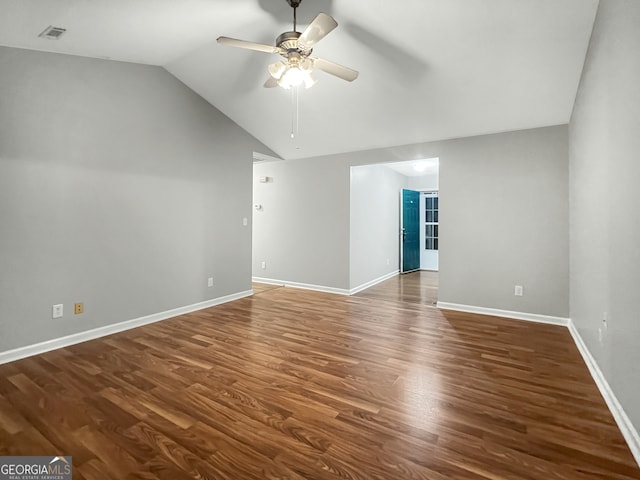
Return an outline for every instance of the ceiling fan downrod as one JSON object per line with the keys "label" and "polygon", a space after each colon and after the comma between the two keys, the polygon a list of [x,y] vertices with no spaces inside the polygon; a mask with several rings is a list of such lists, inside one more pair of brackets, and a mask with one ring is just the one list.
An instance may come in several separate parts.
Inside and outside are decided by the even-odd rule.
{"label": "ceiling fan downrod", "polygon": [[296,32],[297,30],[297,9],[300,4],[302,0],[287,0],[287,2],[293,9],[293,31]]}

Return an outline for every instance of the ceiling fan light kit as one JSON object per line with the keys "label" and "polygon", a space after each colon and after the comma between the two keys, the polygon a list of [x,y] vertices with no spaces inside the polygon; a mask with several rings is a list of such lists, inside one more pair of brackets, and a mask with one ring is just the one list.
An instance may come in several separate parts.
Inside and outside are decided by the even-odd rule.
{"label": "ceiling fan light kit", "polygon": [[277,81],[277,85],[283,88],[288,89],[304,84],[305,88],[309,88],[314,85],[317,81],[312,73],[313,67],[313,62],[309,58],[305,58],[293,52],[289,57],[286,63],[282,61],[269,65],[268,70],[272,78]]}
{"label": "ceiling fan light kit", "polygon": [[310,56],[315,45],[338,26],[337,22],[329,15],[322,13],[318,14],[315,18],[302,33],[296,31],[297,25],[296,11],[302,0],[285,0],[293,9],[293,31],[285,32],[278,36],[274,46],[249,42],[222,36],[217,39],[218,44],[268,53],[276,53],[282,56],[285,60],[269,65],[268,70],[271,77],[265,82],[264,87],[271,88],[278,86],[287,89],[303,85],[308,89],[317,82],[312,73],[315,68],[347,81],[354,81],[358,76],[358,72],[347,67],[322,59]]}

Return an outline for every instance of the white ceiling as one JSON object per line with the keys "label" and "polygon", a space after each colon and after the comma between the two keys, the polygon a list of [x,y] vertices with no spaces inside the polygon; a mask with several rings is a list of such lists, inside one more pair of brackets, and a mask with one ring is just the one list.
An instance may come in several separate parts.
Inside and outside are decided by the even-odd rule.
{"label": "white ceiling", "polygon": [[429,175],[437,175],[439,171],[439,158],[432,158],[430,159],[425,159],[409,161],[388,163],[384,165],[401,174],[408,177],[417,177]]}
{"label": "white ceiling", "polygon": [[[162,66],[282,157],[290,159],[568,123],[599,0],[303,0],[297,14],[300,32],[321,10],[335,17],[340,26],[315,47],[313,54],[360,70],[360,77],[351,84],[318,71],[318,84],[299,96],[299,134],[295,140],[290,139],[292,111],[289,91],[261,88],[268,75],[265,68],[279,56],[220,46],[214,40],[221,35],[272,44],[278,34],[291,29],[291,9],[284,0],[0,0],[0,44],[11,46]],[[49,25],[67,28],[65,35],[56,41],[36,37]]]}

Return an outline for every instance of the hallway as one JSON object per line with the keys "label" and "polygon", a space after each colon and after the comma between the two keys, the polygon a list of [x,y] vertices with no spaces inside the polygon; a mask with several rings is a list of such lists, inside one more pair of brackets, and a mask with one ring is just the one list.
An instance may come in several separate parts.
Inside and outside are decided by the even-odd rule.
{"label": "hallway", "polygon": [[420,270],[415,272],[399,275],[391,278],[359,293],[355,294],[356,297],[367,298],[374,300],[388,300],[419,304],[429,306],[435,306],[438,299],[438,271],[430,271]]}

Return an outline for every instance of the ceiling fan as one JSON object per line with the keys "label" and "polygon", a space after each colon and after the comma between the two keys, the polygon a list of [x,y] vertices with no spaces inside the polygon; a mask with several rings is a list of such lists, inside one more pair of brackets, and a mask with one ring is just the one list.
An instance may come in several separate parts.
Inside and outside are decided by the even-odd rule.
{"label": "ceiling fan", "polygon": [[302,33],[296,31],[297,23],[296,11],[302,0],[285,0],[293,9],[293,31],[287,31],[278,36],[275,42],[275,46],[250,42],[222,36],[217,39],[218,44],[268,53],[276,53],[284,57],[284,61],[280,61],[269,65],[268,69],[270,76],[263,86],[267,88],[273,88],[279,86],[286,89],[304,84],[307,89],[317,83],[312,73],[315,68],[350,82],[356,79],[359,73],[355,70],[323,59],[310,56],[315,45],[339,25],[330,15],[319,13]]}

